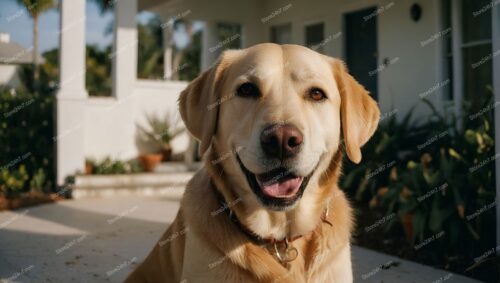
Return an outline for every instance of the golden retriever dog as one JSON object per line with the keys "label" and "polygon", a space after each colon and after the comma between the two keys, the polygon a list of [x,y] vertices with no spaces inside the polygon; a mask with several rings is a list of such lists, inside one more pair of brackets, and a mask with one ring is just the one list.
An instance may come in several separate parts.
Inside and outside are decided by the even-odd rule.
{"label": "golden retriever dog", "polygon": [[280,45],[265,43],[242,50],[230,50],[223,53],[215,65],[190,83],[181,94],[179,103],[180,113],[189,132],[200,141],[200,151],[203,155],[204,165],[188,183],[177,217],[147,257],[128,278],[127,282],[352,282],[350,241],[353,222],[350,205],[337,185],[344,151],[349,159],[356,163],[361,161],[361,148],[373,134],[378,124],[380,112],[375,102],[364,88],[348,72],[343,62],[297,45]]}

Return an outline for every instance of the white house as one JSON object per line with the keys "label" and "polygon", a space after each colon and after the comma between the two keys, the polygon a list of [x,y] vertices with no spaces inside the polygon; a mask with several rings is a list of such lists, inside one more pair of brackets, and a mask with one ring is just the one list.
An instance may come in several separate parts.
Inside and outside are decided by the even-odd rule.
{"label": "white house", "polygon": [[[392,0],[297,0],[293,1],[279,0],[210,0],[117,0],[113,2],[115,14],[113,65],[113,96],[108,98],[88,97],[85,87],[85,0],[62,0],[61,5],[60,60],[61,64],[60,89],[57,95],[57,135],[53,138],[57,143],[57,181],[63,185],[65,177],[83,171],[85,158],[109,155],[123,159],[135,157],[139,151],[136,142],[136,123],[144,123],[144,111],[175,111],[177,97],[187,82],[171,81],[146,81],[136,79],[137,59],[137,41],[136,16],[139,11],[151,11],[161,16],[166,23],[179,17],[204,22],[202,61],[202,69],[207,68],[226,46],[244,47],[263,42],[294,43],[308,46],[326,54],[344,59],[355,77],[365,85],[379,102],[383,115],[406,112],[424,97],[441,106],[450,101],[461,102],[464,98],[473,99],[482,93],[487,84],[495,86],[496,101],[500,101],[500,1],[480,0]],[[189,139],[185,136],[175,140],[174,148],[186,150]],[[170,57],[165,55],[165,76],[169,78],[172,71]],[[500,123],[496,123],[496,146],[500,151]],[[495,120],[500,121],[500,109],[495,109]],[[500,176],[500,162],[497,158],[496,176]],[[500,196],[500,178],[497,178],[497,191]],[[165,27],[165,40],[172,36]],[[417,115],[425,114],[424,108],[418,108]],[[221,37],[221,29],[226,30],[226,37]],[[171,50],[166,49],[165,54],[171,54]]]}
{"label": "white house", "polygon": [[[6,33],[0,33],[0,85],[5,85],[9,87],[14,89],[21,86],[22,84],[21,80],[18,73],[21,65],[28,64],[32,64],[33,60],[33,53],[32,51],[33,47],[25,48],[19,44],[11,41],[10,34]],[[42,62],[43,58],[39,55],[39,61]]]}

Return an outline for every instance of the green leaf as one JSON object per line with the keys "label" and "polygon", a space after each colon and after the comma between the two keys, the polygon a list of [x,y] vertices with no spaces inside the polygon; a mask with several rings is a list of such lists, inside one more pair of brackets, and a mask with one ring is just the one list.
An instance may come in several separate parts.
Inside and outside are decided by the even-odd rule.
{"label": "green leaf", "polygon": [[446,207],[442,208],[440,208],[439,202],[437,197],[434,197],[429,219],[429,228],[434,234],[443,230],[444,222],[449,219],[449,217],[455,213],[456,211],[455,206],[451,205],[447,205]]}
{"label": "green leaf", "polygon": [[416,211],[413,217],[413,243],[417,242],[415,241],[419,241],[419,242],[424,240],[424,236],[426,224],[426,218],[424,214],[420,211]]}
{"label": "green leaf", "polygon": [[469,222],[465,222],[467,229],[471,234],[474,238],[475,240],[479,240],[481,239],[480,235],[476,232],[470,224]]}
{"label": "green leaf", "polygon": [[451,156],[459,160],[463,160],[462,156],[456,151],[452,148],[449,148],[448,151],[450,155]]}

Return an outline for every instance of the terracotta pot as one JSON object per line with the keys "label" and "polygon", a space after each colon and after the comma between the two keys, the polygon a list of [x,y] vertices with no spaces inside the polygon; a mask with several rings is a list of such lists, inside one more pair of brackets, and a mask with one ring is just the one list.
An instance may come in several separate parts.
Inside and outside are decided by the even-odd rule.
{"label": "terracotta pot", "polygon": [[85,174],[87,175],[91,175],[93,172],[93,165],[89,163],[86,163],[85,166]]}
{"label": "terracotta pot", "polygon": [[9,208],[9,204],[8,199],[2,196],[0,198],[0,211],[5,210],[7,210]]}
{"label": "terracotta pot", "polygon": [[171,161],[172,157],[172,147],[171,149],[170,145],[164,145],[161,152],[162,154],[162,161]]}
{"label": "terracotta pot", "polygon": [[139,157],[139,159],[145,170],[145,171],[149,172],[153,172],[155,168],[161,161],[163,157],[163,154],[159,153],[154,153],[156,154],[141,154]]}
{"label": "terracotta pot", "polygon": [[49,196],[41,194],[35,193],[27,193],[15,198],[9,199],[9,208],[12,209],[17,209],[25,207],[33,206],[33,205],[51,202]]}
{"label": "terracotta pot", "polygon": [[9,203],[8,203],[10,211],[11,210],[13,210],[18,209],[22,207],[25,207],[30,206],[29,200],[21,198],[12,198],[14,199],[9,199]]}
{"label": "terracotta pot", "polygon": [[47,203],[51,203],[57,201],[65,199],[57,194],[47,194],[36,192],[31,192],[29,193],[23,194],[17,197],[11,198],[0,197],[0,210],[13,210],[31,206]]}
{"label": "terracotta pot", "polygon": [[406,240],[411,241],[413,237],[413,214],[404,214],[401,220],[402,220],[403,228],[406,236]]}

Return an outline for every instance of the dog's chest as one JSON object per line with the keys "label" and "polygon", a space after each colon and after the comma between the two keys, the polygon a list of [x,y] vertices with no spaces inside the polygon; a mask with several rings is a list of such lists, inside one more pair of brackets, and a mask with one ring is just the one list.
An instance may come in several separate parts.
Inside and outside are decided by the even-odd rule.
{"label": "dog's chest", "polygon": [[350,249],[348,245],[336,255],[325,252],[311,257],[311,247],[304,242],[295,244],[300,256],[280,270],[275,269],[269,280],[259,280],[252,270],[258,270],[268,266],[266,260],[278,261],[274,255],[272,247],[264,247],[260,248],[263,254],[248,253],[246,249],[236,248],[226,254],[222,253],[201,240],[196,234],[192,233],[186,236],[186,247],[183,267],[182,278],[190,282],[273,282],[299,283],[304,282],[352,282],[350,254]]}

